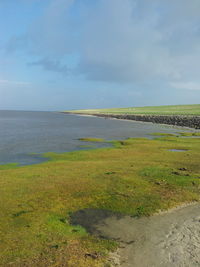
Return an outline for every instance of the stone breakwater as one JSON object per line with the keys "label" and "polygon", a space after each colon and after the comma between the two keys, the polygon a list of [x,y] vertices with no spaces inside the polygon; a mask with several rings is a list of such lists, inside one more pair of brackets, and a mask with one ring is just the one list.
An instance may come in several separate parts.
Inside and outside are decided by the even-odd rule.
{"label": "stone breakwater", "polygon": [[120,119],[133,120],[137,121],[150,122],[155,123],[172,125],[179,126],[188,127],[198,129],[200,129],[200,116],[179,116],[151,115],[130,115],[122,114],[124,115],[102,114],[93,114],[93,115],[101,117],[113,118]]}
{"label": "stone breakwater", "polygon": [[200,116],[186,116],[178,115],[180,116],[174,115],[140,115],[120,114],[81,114],[81,113],[78,115],[90,115],[107,118],[111,118],[122,119],[139,121],[156,123],[161,124],[165,124],[178,126],[187,127],[191,128],[200,129]]}

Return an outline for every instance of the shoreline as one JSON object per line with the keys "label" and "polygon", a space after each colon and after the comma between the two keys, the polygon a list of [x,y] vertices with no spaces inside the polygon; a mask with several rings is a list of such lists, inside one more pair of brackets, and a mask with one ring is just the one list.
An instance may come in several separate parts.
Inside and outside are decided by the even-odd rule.
{"label": "shoreline", "polygon": [[161,124],[165,125],[176,126],[185,127],[193,129],[198,130],[200,129],[200,116],[195,116],[175,115],[141,115],[121,114],[103,114],[94,113],[94,114],[66,112],[62,112],[60,113],[66,114],[70,114],[82,116],[90,116],[99,117],[107,119],[111,119],[128,120],[140,122],[149,122],[157,124]]}
{"label": "shoreline", "polygon": [[83,117],[94,117],[98,118],[114,120],[133,122],[141,123],[141,124],[145,123],[156,124],[166,127],[168,126],[169,127],[173,127],[179,129],[187,130],[191,131],[191,130],[195,132],[197,131],[197,133],[200,129],[191,128],[191,127],[175,125],[169,124],[159,123],[155,123],[148,121],[144,121],[125,119],[110,117],[106,117],[94,115],[88,114],[75,113],[61,112],[62,113],[69,115],[73,115]]}

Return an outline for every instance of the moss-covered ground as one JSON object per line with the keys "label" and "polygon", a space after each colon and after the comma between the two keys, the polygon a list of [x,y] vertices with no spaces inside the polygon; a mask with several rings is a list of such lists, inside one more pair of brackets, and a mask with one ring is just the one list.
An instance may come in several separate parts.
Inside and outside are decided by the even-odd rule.
{"label": "moss-covered ground", "polygon": [[[15,165],[0,166],[0,266],[30,267],[35,266],[43,267],[48,266],[82,267],[109,266],[106,262],[108,252],[116,248],[116,244],[111,241],[98,239],[90,235],[81,226],[71,226],[70,221],[70,214],[81,209],[90,208],[105,209],[135,216],[148,216],[159,210],[167,209],[185,202],[199,201],[200,191],[200,138],[195,138],[165,135],[167,136],[158,136],[152,140],[139,138],[113,142],[114,147],[87,151],[79,151],[61,154],[49,153],[44,155],[52,160],[41,164],[19,167]],[[187,151],[176,153],[169,149],[182,149]]]}

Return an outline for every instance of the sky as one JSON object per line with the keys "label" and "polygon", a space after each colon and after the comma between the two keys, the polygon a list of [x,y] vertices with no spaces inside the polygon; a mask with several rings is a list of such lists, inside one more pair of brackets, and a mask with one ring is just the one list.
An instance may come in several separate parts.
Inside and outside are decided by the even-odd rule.
{"label": "sky", "polygon": [[200,104],[200,0],[194,0],[40,0],[0,0],[0,109],[25,110],[63,110],[97,108],[122,107],[180,104]]}

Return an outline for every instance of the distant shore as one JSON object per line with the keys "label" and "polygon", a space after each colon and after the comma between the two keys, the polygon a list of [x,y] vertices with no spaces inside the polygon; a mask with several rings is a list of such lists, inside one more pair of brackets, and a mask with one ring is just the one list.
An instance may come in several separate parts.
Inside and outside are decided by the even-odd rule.
{"label": "distant shore", "polygon": [[200,129],[200,116],[196,116],[176,115],[142,115],[122,114],[114,114],[94,113],[83,113],[63,112],[61,113],[68,114],[83,115],[100,117],[107,118],[111,118],[127,120],[141,121],[146,122],[150,122],[160,124],[165,124],[169,125],[187,127],[196,129]]}

